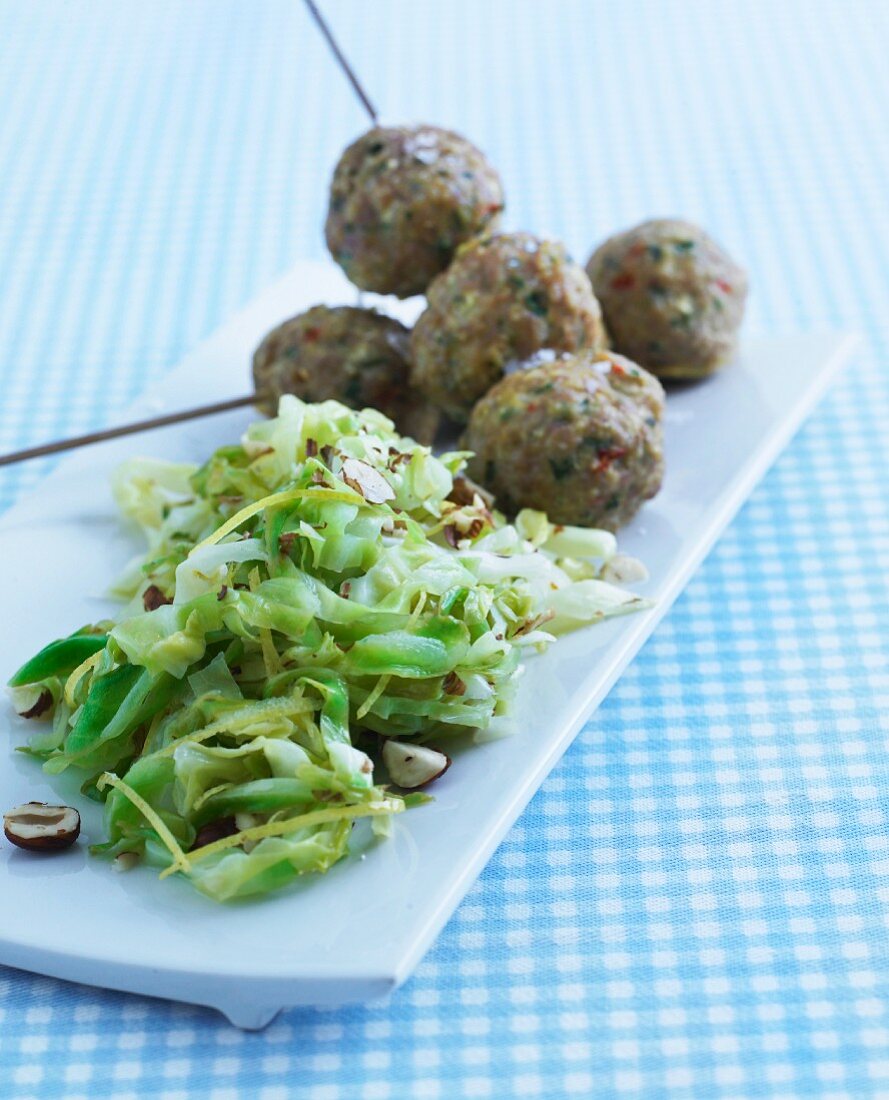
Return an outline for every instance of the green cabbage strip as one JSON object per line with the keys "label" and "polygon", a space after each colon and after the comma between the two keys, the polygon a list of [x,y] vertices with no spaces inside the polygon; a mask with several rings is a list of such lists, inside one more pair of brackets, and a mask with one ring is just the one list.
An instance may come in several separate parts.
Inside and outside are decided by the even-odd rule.
{"label": "green cabbage strip", "polygon": [[105,858],[138,857],[219,901],[269,893],[302,874],[326,870],[347,854],[354,824],[365,817],[376,834],[385,835],[392,817],[422,797],[396,794],[375,782],[372,756],[380,735],[438,741],[457,731],[482,731],[509,707],[525,650],[543,647],[561,632],[638,609],[644,602],[603,579],[617,546],[608,532],[553,526],[541,512],[522,512],[510,526],[461,477],[465,453],[438,455],[396,434],[390,422],[372,410],[353,412],[333,401],[311,406],[285,396],[276,418],[251,425],[240,444],[219,449],[201,468],[133,459],[117,473],[113,487],[120,507],[144,532],[148,551],[129,566],[114,588],[125,603],[117,618],[51,643],[22,667],[9,682],[15,700],[51,722],[26,749],[51,773],[78,769],[86,795],[104,802],[107,840],[92,850]]}

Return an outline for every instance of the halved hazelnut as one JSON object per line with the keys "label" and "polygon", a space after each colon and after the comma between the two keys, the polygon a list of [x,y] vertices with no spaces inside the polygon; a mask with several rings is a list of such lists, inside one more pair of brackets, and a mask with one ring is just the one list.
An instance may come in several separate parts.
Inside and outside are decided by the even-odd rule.
{"label": "halved hazelnut", "polygon": [[441,776],[451,766],[451,760],[447,755],[427,746],[401,743],[393,740],[388,740],[383,744],[382,755],[383,761],[394,783],[405,789],[413,789],[425,786]]}
{"label": "halved hazelnut", "polygon": [[454,476],[452,489],[447,499],[460,505],[476,505],[476,497],[480,498],[483,505],[488,509],[493,507],[495,500],[493,495],[464,474]]}
{"label": "halved hazelnut", "polygon": [[442,685],[443,692],[448,695],[461,696],[466,692],[466,684],[453,670],[444,677]]}
{"label": "halved hazelnut", "polygon": [[143,607],[146,612],[150,612],[156,610],[162,606],[172,604],[172,598],[165,595],[164,593],[157,585],[151,584],[144,591],[142,597]]}
{"label": "halved hazelnut", "polygon": [[235,816],[231,815],[206,823],[198,830],[191,851],[206,846],[219,840],[237,833],[239,829]]}
{"label": "halved hazelnut", "polygon": [[342,466],[341,475],[343,481],[361,495],[370,503],[375,503],[379,504],[394,499],[396,494],[388,482],[373,466],[358,459],[349,457],[345,459]]}
{"label": "halved hazelnut", "polygon": [[606,581],[618,584],[631,584],[648,580],[649,575],[644,563],[628,555],[618,553],[613,556],[602,569],[601,578]]}
{"label": "halved hazelnut", "polygon": [[4,834],[11,843],[24,850],[50,852],[64,850],[75,843],[80,833],[81,823],[78,811],[70,807],[34,802],[28,802],[4,814]]}
{"label": "halved hazelnut", "polygon": [[30,719],[40,717],[53,706],[53,697],[51,691],[38,686],[33,688],[29,686],[25,688],[18,688],[16,695],[16,710],[20,717]]}

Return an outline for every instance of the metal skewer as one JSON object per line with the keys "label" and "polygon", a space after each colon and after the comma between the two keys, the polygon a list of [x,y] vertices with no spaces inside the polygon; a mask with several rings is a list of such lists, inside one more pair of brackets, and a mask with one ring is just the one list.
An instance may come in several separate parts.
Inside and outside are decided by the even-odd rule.
{"label": "metal skewer", "polygon": [[247,406],[261,399],[258,394],[241,397],[174,413],[161,415],[149,419],[98,431],[17,451],[0,457],[0,467],[26,460],[74,449],[82,446],[210,415],[216,414]]}
{"label": "metal skewer", "polygon": [[[33,458],[45,456],[128,435],[227,411],[250,405],[262,400],[262,395],[253,394],[149,419],[20,450],[0,457],[0,467],[10,465]],[[352,87],[375,125],[378,117],[376,110],[339,46],[330,29],[313,0],[304,0],[308,9]]]}
{"label": "metal skewer", "polygon": [[305,4],[328,44],[337,61],[374,124],[378,122],[378,115],[374,106],[355,74],[314,1],[315,0],[305,0]]}

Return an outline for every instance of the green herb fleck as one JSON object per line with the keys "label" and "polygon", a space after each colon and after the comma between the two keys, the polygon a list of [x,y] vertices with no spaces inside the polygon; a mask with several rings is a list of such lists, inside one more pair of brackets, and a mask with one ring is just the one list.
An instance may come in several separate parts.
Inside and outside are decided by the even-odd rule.
{"label": "green herb fleck", "polygon": [[693,250],[695,246],[695,242],[691,240],[685,240],[674,241],[674,249],[679,252],[689,252]]}
{"label": "green herb fleck", "polygon": [[536,290],[527,294],[524,300],[527,307],[531,312],[538,316],[546,316],[548,309],[548,299],[544,292]]}
{"label": "green herb fleck", "polygon": [[548,461],[553,474],[556,480],[562,480],[576,470],[574,456],[569,456],[558,458],[549,457]]}
{"label": "green herb fleck", "polygon": [[363,394],[362,379],[360,375],[356,374],[349,377],[344,386],[343,391],[343,396],[347,404],[353,405],[361,405],[363,398]]}

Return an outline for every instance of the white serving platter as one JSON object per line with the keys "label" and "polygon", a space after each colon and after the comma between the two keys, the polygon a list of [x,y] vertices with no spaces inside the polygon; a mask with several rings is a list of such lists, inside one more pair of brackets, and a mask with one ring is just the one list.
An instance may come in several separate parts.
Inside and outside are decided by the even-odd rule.
{"label": "white serving platter", "polygon": [[[84,813],[83,843],[65,854],[39,858],[0,842],[0,963],[65,979],[218,1008],[238,1027],[260,1028],[287,1006],[361,1001],[383,996],[407,978],[541,782],[653,629],[708,550],[847,359],[854,342],[847,336],[804,336],[747,343],[737,361],[709,381],[672,391],[668,400],[665,488],[620,536],[622,548],[647,563],[651,580],[636,589],[655,601],[652,610],[572,634],[529,663],[517,700],[513,736],[467,750],[435,788],[436,801],[396,819],[394,837],[274,897],[222,907],[198,895],[185,881],[159,881],[151,868],[120,874],[86,854],[86,844],[101,839],[101,810],[78,795],[76,778],[48,781],[36,763],[12,749],[27,740],[26,723],[0,702],[0,810],[31,799],[74,802]],[[0,637],[0,682],[44,643],[114,610],[102,593],[138,547],[117,520],[107,477],[118,461],[138,453],[201,462],[215,447],[238,438],[252,413],[240,411],[147,433],[77,452],[0,520],[6,628]],[[261,337],[273,324],[317,302],[351,302],[355,293],[335,266],[303,262],[200,346],[128,412],[135,419],[249,392],[249,356]],[[409,321],[416,305],[398,307]]]}

